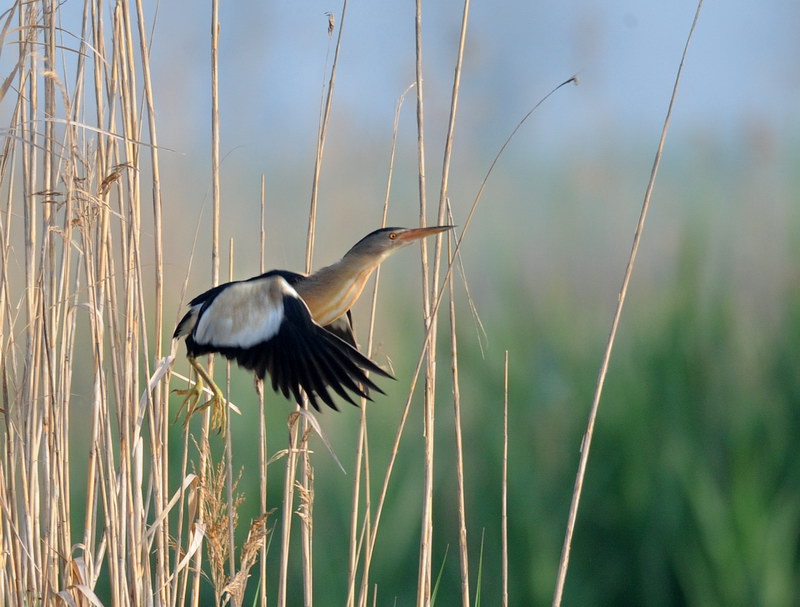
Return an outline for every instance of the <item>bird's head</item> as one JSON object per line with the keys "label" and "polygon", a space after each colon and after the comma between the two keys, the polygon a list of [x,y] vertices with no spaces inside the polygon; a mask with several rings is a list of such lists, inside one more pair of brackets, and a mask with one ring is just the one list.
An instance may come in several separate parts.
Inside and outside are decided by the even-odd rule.
{"label": "bird's head", "polygon": [[389,227],[375,230],[356,243],[348,252],[346,256],[365,256],[373,259],[378,263],[394,252],[423,238],[449,230],[456,226],[445,225],[420,228]]}

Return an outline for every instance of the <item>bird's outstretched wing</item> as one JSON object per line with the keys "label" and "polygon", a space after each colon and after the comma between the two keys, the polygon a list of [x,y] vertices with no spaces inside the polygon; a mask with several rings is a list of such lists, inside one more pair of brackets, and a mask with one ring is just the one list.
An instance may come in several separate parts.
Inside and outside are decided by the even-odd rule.
{"label": "bird's outstretched wing", "polygon": [[367,370],[386,377],[392,377],[342,339],[314,322],[306,305],[282,275],[270,273],[250,280],[221,285],[192,300],[190,310],[176,329],[176,336],[187,334],[186,342],[189,355],[194,357],[216,351],[247,369],[253,370],[260,379],[269,374],[274,389],[301,402],[301,388],[308,396],[312,406],[319,409],[317,397],[333,408],[337,408],[328,388],[355,405],[350,393],[369,398],[367,388],[383,393],[366,375]]}
{"label": "bird's outstretched wing", "polygon": [[[358,349],[358,345],[354,333],[351,310],[348,310],[345,315],[339,318],[333,322],[322,327],[342,339],[354,348]],[[284,270],[272,270],[264,274],[260,277],[280,276],[286,280],[289,285],[293,287],[299,282],[305,279],[305,275],[290,271]]]}
{"label": "bird's outstretched wing", "polygon": [[353,327],[351,311],[348,309],[347,313],[323,328],[332,333],[346,342],[354,348],[358,349],[358,345],[355,336]]}

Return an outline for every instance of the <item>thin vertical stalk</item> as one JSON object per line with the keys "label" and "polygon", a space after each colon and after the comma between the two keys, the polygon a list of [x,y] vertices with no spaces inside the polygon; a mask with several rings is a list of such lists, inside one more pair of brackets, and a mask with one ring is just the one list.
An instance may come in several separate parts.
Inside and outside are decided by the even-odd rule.
{"label": "thin vertical stalk", "polygon": [[291,524],[293,512],[293,501],[296,466],[299,442],[299,428],[298,419],[301,415],[295,412],[290,415],[288,423],[289,435],[289,449],[288,449],[282,508],[283,513],[281,535],[281,553],[278,586],[277,607],[286,607],[288,580],[288,563],[290,540]]}
{"label": "thin vertical stalk", "polygon": [[[268,511],[267,506],[268,457],[267,440],[267,432],[264,396],[263,381],[256,379],[256,388],[259,406],[259,455],[260,485],[259,490],[260,498],[261,514],[266,515]],[[266,217],[265,208],[265,178],[262,173],[261,180],[260,213],[259,264],[260,274],[265,272]],[[261,607],[266,607],[267,601],[267,542],[265,541],[262,547],[259,568],[259,598]]]}
{"label": "thin vertical stalk", "polygon": [[[448,281],[449,295],[450,334],[451,354],[451,365],[453,384],[454,423],[456,450],[456,469],[459,533],[459,550],[461,577],[461,594],[463,607],[470,607],[469,592],[469,560],[465,500],[464,465],[462,433],[461,407],[456,328],[456,322],[453,280]],[[452,256],[451,243],[451,238],[448,234],[448,258],[451,265],[456,261]]]}
{"label": "thin vertical stalk", "polygon": [[[430,355],[435,338],[435,325],[431,324],[430,307],[429,276],[426,239],[422,239],[420,243],[421,261],[423,323],[427,342],[427,353],[423,403],[424,470],[422,514],[420,538],[417,597],[417,607],[425,607],[430,603],[431,585],[431,563],[433,516],[433,478],[435,394],[435,359]],[[427,218],[424,116],[422,38],[422,0],[415,0],[415,51],[417,142],[419,205],[419,221],[421,226],[427,225]]]}
{"label": "thin vertical stalk", "polygon": [[211,43],[211,141],[212,187],[212,237],[211,262],[212,284],[216,286],[219,282],[220,251],[219,242],[220,214],[220,195],[219,148],[220,131],[219,108],[219,85],[218,81],[219,65],[218,53],[219,49],[219,0],[212,0]]}
{"label": "thin vertical stalk", "polygon": [[[42,328],[42,402],[46,403],[43,418],[46,431],[39,458],[45,478],[51,480],[42,486],[43,524],[41,540],[44,550],[42,578],[44,583],[43,601],[48,603],[57,581],[57,563],[54,553],[62,548],[55,543],[56,522],[54,508],[58,490],[55,480],[54,433],[56,429],[56,396],[53,392],[53,363],[55,359],[55,345],[51,338],[52,332],[56,330],[54,308],[52,304],[55,288],[55,258],[53,254],[54,236],[51,228],[55,227],[53,204],[44,204],[42,210],[42,238],[40,258],[39,298]],[[42,0],[41,9],[44,22],[44,99],[44,115],[45,119],[42,161],[42,181],[47,193],[55,192],[55,130],[52,118],[55,114],[55,81],[48,74],[54,73],[55,51],[55,21],[53,0]]]}
{"label": "thin vertical stalk", "polygon": [[[301,521],[301,534],[303,569],[304,607],[313,607],[313,518],[314,496],[314,469],[310,459],[310,452],[308,448],[308,442],[311,432],[307,419],[303,416],[301,444],[299,451],[302,455],[302,488],[300,504],[297,512]],[[308,403],[303,403],[306,408],[308,408]]]}
{"label": "thin vertical stalk", "polygon": [[696,11],[684,46],[674,82],[673,88],[646,189],[630,252],[612,320],[611,327],[603,355],[585,432],[582,441],[578,468],[570,506],[565,534],[552,601],[552,607],[558,607],[561,603],[569,562],[570,549],[574,531],[598,409],[616,335],[650,204],[651,197],[659,168],[684,65],[690,43],[698,21],[702,5],[702,0],[698,0]]}
{"label": "thin vertical stalk", "polygon": [[[219,67],[219,0],[211,0],[211,151],[212,197],[211,254],[211,269],[212,285],[216,286],[219,282],[220,254],[219,238],[221,197],[219,155],[219,138],[220,134],[218,77]],[[202,550],[198,550],[194,558],[195,570],[191,594],[192,606],[198,607],[200,598],[200,584],[202,573]],[[201,444],[207,445],[210,425],[211,411],[209,406],[203,416],[201,435]],[[199,470],[207,470],[206,458],[210,456],[206,450],[201,448]],[[209,376],[213,377],[214,370],[213,357],[209,356],[208,370]],[[203,524],[202,509],[199,509],[197,523]]]}
{"label": "thin vertical stalk", "polygon": [[[34,119],[38,114],[37,64],[32,47],[36,33],[35,3],[30,3],[24,11],[20,11],[21,39],[23,34],[29,38],[20,40],[21,61],[30,66],[20,71],[20,91],[28,90],[27,103],[23,103],[20,118],[20,131],[24,142],[22,155],[24,214],[26,288],[25,292],[26,322],[26,334],[22,398],[19,402],[38,403],[37,357],[38,353],[37,322],[37,291],[35,278],[36,260],[35,244],[37,240],[37,205],[34,193],[37,189],[37,155],[36,135],[32,131]],[[21,466],[21,487],[24,501],[19,524],[24,533],[26,588],[41,588],[38,572],[42,570],[40,554],[38,504],[35,493],[38,486],[38,472],[37,468],[39,437],[36,430],[41,427],[39,406],[32,406],[20,411],[19,419],[22,427]]]}
{"label": "thin vertical stalk", "polygon": [[[370,559],[376,543],[380,522],[400,444],[411,407],[413,396],[426,355],[429,343],[429,331],[426,331],[423,342],[412,377],[407,397],[395,435],[390,453],[389,461],[384,474],[382,486],[366,547],[367,553],[366,559]],[[499,149],[484,177],[464,221],[462,230],[453,251],[453,258],[457,257],[489,180],[497,164],[513,138],[525,123],[541,105],[557,91],[565,85],[576,81],[576,77],[572,77],[555,87],[536,103],[532,109],[520,120]],[[453,266],[451,263],[446,269],[442,282],[432,306],[434,315],[442,302],[445,289],[452,273]]]}
{"label": "thin vertical stalk", "polygon": [[[150,66],[150,59],[142,0],[136,0],[138,41],[142,67],[144,92],[147,111],[152,188],[154,255],[154,313],[155,359],[160,360],[163,355],[163,272],[162,203],[161,199],[159,151]],[[165,382],[150,394],[151,435],[155,496],[155,516],[159,520],[168,500],[168,458],[163,456],[168,452],[168,425],[162,413],[166,409],[168,384]],[[169,532],[168,525],[164,525],[157,535],[157,545],[156,556],[157,562],[155,583],[160,591],[161,600],[166,603],[168,599],[166,593],[169,588],[165,574],[167,570],[166,554],[169,541]]]}
{"label": "thin vertical stalk", "polygon": [[508,379],[509,357],[507,349],[504,358],[504,379],[503,402],[503,446],[501,492],[501,565],[502,607],[508,607],[508,498]]}
{"label": "thin vertical stalk", "polygon": [[319,183],[320,179],[325,141],[331,112],[335,80],[343,35],[347,6],[347,0],[343,0],[341,16],[339,20],[339,28],[330,75],[327,92],[317,144],[310,205],[306,254],[306,272],[310,272],[312,264],[315,239],[315,229],[317,212]]}
{"label": "thin vertical stalk", "polygon": [[[233,487],[233,460],[231,423],[227,423],[224,430],[225,434],[225,457],[226,493],[228,514],[229,570],[229,579],[233,579],[236,573],[235,560],[235,550],[234,521],[235,517]],[[229,238],[229,254],[228,281],[233,281],[234,263],[234,238]],[[228,404],[227,400],[231,387],[231,364],[229,359],[226,363],[226,396],[225,409],[228,410]],[[232,607],[239,607],[235,593],[231,595]]]}
{"label": "thin vertical stalk", "polygon": [[[353,485],[350,534],[347,606],[353,607],[355,599],[355,583],[359,549],[358,542],[358,509],[361,481],[362,467],[364,472],[365,484],[364,493],[365,499],[363,527],[368,538],[371,513],[371,503],[369,475],[367,435],[367,400],[362,397],[355,467],[355,477]],[[407,92],[414,85],[410,85],[397,101],[394,118],[387,179],[380,227],[386,227],[396,153],[400,114]],[[380,280],[380,266],[376,269],[371,299],[366,354],[370,358],[372,354],[378,291]],[[361,596],[365,601],[371,561],[371,551],[366,550],[362,575],[362,589]]]}
{"label": "thin vertical stalk", "polygon": [[[317,143],[309,213],[305,265],[305,272],[310,274],[313,264],[319,187],[326,136],[330,118],[336,76],[347,10],[347,0],[343,0],[338,32],[328,86]],[[311,532],[313,517],[313,500],[308,504],[301,527],[303,559],[304,604],[309,607],[313,602],[313,537]],[[307,496],[313,496],[313,474],[307,452],[302,459],[303,466],[302,485]],[[300,427],[295,426],[292,442],[297,440],[297,433],[307,434],[309,428],[307,420],[303,417]],[[287,470],[287,476],[294,476],[294,471]],[[284,517],[290,517],[291,513],[285,510]],[[307,441],[303,439],[303,446],[307,449]],[[282,572],[281,582],[285,583]],[[289,462],[297,461],[290,458]],[[303,405],[298,402],[298,407]]]}
{"label": "thin vertical stalk", "polygon": [[[457,346],[455,328],[455,312],[452,281],[449,281],[450,295],[451,342],[455,424],[457,447],[459,518],[460,527],[459,534],[460,557],[463,607],[469,607],[469,598],[468,550],[464,496],[463,457],[461,446],[460,395],[458,381]],[[448,214],[448,187],[462,70],[464,52],[469,16],[470,0],[464,0],[456,62],[455,62],[449,119],[443,157],[437,221],[439,225],[444,224]],[[435,299],[439,286],[439,277],[442,253],[442,234],[436,236],[433,274],[431,286],[431,297]],[[429,367],[435,374],[435,363],[436,355],[435,346],[437,318],[435,312],[431,320],[432,328],[428,351]],[[431,413],[430,436],[426,435],[431,444],[431,452],[433,443],[433,413]],[[433,391],[431,387],[431,412],[433,409]],[[448,235],[448,249],[451,242],[451,235]],[[435,377],[431,377],[431,383],[435,382]],[[454,263],[451,256],[450,264]]]}

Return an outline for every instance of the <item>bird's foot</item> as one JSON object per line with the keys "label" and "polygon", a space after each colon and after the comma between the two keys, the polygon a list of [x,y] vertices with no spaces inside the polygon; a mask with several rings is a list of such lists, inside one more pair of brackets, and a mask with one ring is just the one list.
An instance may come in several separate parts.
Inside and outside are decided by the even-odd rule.
{"label": "bird's foot", "polygon": [[[227,422],[227,400],[222,391],[194,357],[189,356],[188,360],[195,373],[197,379],[193,387],[186,390],[175,390],[174,392],[185,397],[178,411],[178,415],[185,409],[184,428],[188,423],[189,419],[196,413],[200,412],[210,406],[212,407],[211,428],[221,432],[225,430]],[[205,383],[212,394],[211,398],[202,404],[198,404],[203,393]]]}
{"label": "bird's foot", "polygon": [[198,404],[203,392],[203,382],[202,377],[198,375],[195,384],[191,387],[187,389],[178,389],[172,390],[172,393],[181,396],[185,396],[177,412],[175,418],[177,420],[181,413],[186,409],[186,414],[183,425],[186,426],[190,418],[198,409]]}
{"label": "bird's foot", "polygon": [[221,433],[225,431],[227,424],[227,411],[228,405],[226,397],[218,386],[214,382],[209,386],[213,393],[213,396],[203,404],[196,408],[196,411],[200,411],[211,405],[211,429]]}
{"label": "bird's foot", "polygon": [[185,409],[184,426],[186,426],[193,415],[201,412],[210,406],[212,407],[211,428],[221,432],[225,429],[227,422],[227,400],[219,387],[213,382],[209,382],[209,388],[212,392],[212,396],[207,401],[199,403],[204,392],[204,381],[202,375],[198,374],[196,382],[193,387],[183,390],[173,390],[174,395],[185,396],[176,414],[176,420]]}

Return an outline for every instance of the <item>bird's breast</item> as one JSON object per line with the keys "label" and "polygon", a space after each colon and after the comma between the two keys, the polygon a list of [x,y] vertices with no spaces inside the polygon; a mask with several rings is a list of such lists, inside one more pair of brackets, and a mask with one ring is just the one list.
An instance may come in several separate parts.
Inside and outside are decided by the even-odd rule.
{"label": "bird's breast", "polygon": [[323,276],[322,280],[308,281],[297,289],[299,294],[307,305],[315,322],[322,326],[326,326],[345,314],[355,303],[363,290],[371,271],[365,271],[352,274],[327,277]]}

